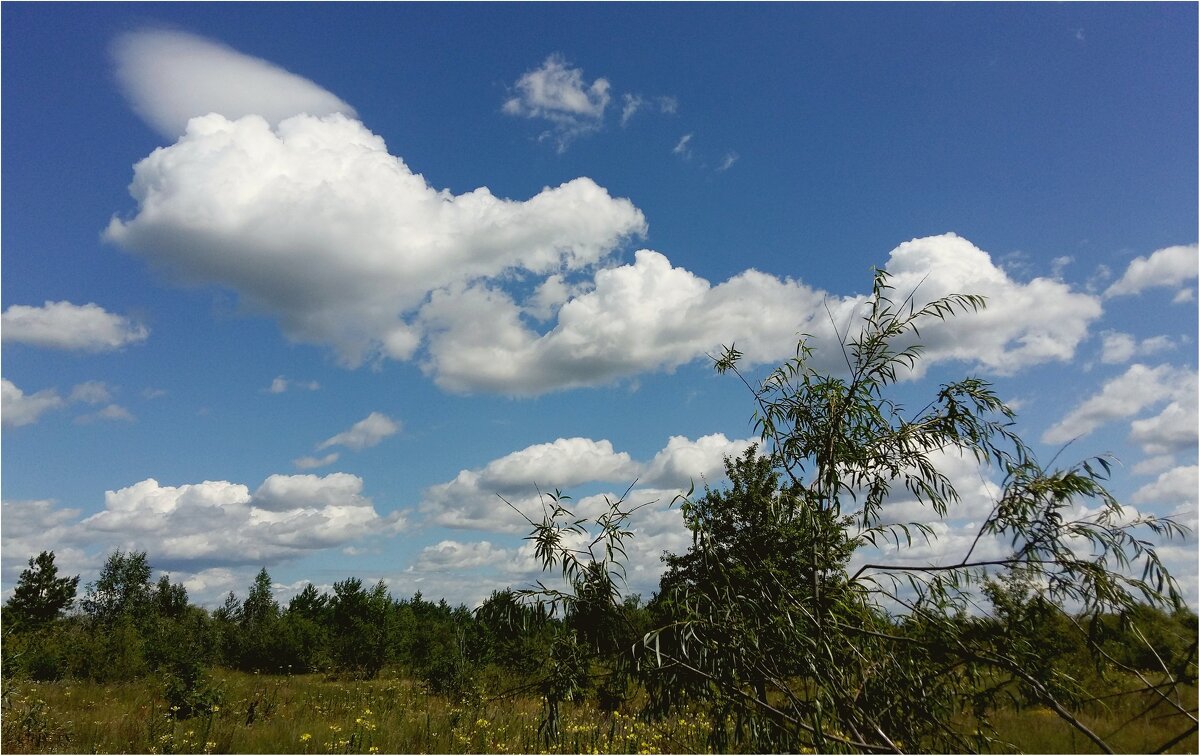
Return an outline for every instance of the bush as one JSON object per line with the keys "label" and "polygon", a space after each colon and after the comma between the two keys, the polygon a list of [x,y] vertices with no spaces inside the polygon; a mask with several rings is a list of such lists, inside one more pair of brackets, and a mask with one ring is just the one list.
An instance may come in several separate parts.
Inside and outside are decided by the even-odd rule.
{"label": "bush", "polygon": [[172,716],[176,719],[184,719],[210,713],[223,702],[223,691],[216,687],[201,665],[194,660],[187,660],[174,663],[166,676],[164,687],[165,698]]}

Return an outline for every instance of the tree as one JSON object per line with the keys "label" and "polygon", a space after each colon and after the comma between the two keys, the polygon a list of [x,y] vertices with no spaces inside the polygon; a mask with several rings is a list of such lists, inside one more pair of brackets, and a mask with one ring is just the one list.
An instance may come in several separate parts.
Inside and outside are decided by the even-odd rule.
{"label": "tree", "polygon": [[35,629],[45,626],[62,615],[74,602],[79,581],[79,576],[59,578],[53,551],[43,551],[36,557],[31,557],[28,562],[29,568],[22,571],[12,594],[6,605],[7,613],[6,619],[19,629]]}
{"label": "tree", "polygon": [[330,604],[332,654],[338,667],[369,679],[374,678],[393,655],[395,624],[392,599],[383,580],[378,582],[368,591],[357,577],[333,583],[334,595]]}
{"label": "tree", "polygon": [[[1008,682],[1019,684],[1104,751],[1108,745],[1077,718],[1071,704],[1087,700],[1054,665],[1029,667],[1011,645],[974,630],[971,614],[988,611],[978,599],[986,582],[1015,571],[1038,583],[1049,607],[1073,623],[1131,611],[1143,600],[1159,606],[1182,606],[1179,590],[1159,559],[1152,538],[1178,536],[1185,531],[1170,519],[1128,514],[1104,487],[1111,463],[1103,457],[1052,471],[1041,466],[1013,429],[1015,416],[984,380],[969,378],[941,385],[930,403],[912,414],[890,397],[889,387],[918,366],[920,327],[985,307],[982,297],[956,294],[917,306],[915,292],[897,304],[886,272],[878,271],[855,333],[841,336],[845,370],[826,375],[814,368],[812,347],[802,337],[794,356],[756,382],[741,371],[742,354],[730,345],[715,360],[716,371],[740,377],[753,399],[764,458],[749,454],[729,466],[731,489],[683,503],[684,518],[694,537],[688,553],[671,558],[659,598],[661,627],[644,637],[642,671],[651,693],[651,709],[661,712],[686,701],[709,707],[718,748],[729,735],[760,751],[815,749],[822,752],[976,751],[996,748],[986,717]],[[938,466],[944,454],[965,454],[1002,480],[1001,490],[964,552],[935,563],[902,558],[908,550],[935,537],[928,521],[953,515],[961,500],[952,480]],[[587,525],[559,512],[552,512],[530,533],[545,570],[572,557],[561,531]],[[887,505],[902,495],[928,510],[922,522],[892,523]],[[1096,664],[1108,663],[1101,646],[1088,647]],[[879,546],[888,544],[892,558],[878,558]],[[1194,728],[1194,715],[1174,706]]]}
{"label": "tree", "polygon": [[136,622],[148,617],[151,604],[151,590],[150,578],[152,570],[148,562],[146,551],[126,553],[117,550],[109,555],[96,581],[88,585],[82,604],[84,611],[103,624],[110,624],[122,618],[128,618]]}
{"label": "tree", "polygon": [[152,598],[152,602],[156,613],[159,617],[177,619],[182,617],[188,608],[188,597],[186,589],[181,583],[171,583],[169,575],[163,574],[159,579],[155,586]]}
{"label": "tree", "polygon": [[278,617],[280,608],[273,596],[272,587],[272,581],[267,570],[263,567],[256,576],[254,583],[250,588],[246,600],[242,603],[239,621],[243,627],[251,630],[266,625]]}

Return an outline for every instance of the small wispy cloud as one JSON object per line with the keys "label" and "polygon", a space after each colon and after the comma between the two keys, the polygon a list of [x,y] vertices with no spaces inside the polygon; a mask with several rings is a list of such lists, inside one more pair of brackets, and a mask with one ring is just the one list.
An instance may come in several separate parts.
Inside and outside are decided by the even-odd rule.
{"label": "small wispy cloud", "polygon": [[80,402],[94,405],[109,402],[112,397],[112,391],[105,383],[98,381],[89,381],[76,385],[69,396],[69,402]]}
{"label": "small wispy cloud", "polygon": [[332,452],[319,458],[311,456],[307,456],[299,458],[293,461],[294,466],[299,469],[312,469],[327,466],[337,461],[341,455],[337,452]]}
{"label": "small wispy cloud", "polygon": [[[609,81],[604,78],[597,78],[589,84],[585,82],[582,69],[572,67],[562,54],[556,53],[549,56],[540,67],[523,74],[514,85],[515,94],[503,103],[502,111],[508,115],[549,121],[552,127],[538,139],[554,139],[558,152],[563,152],[575,138],[599,130],[603,123],[604,114],[611,98]],[[639,102],[630,113],[636,112]]]}
{"label": "small wispy cloud", "polygon": [[692,154],[689,145],[695,133],[687,133],[680,138],[672,150],[673,154],[678,155],[683,159],[687,160],[691,158]]}
{"label": "small wispy cloud", "polygon": [[622,127],[626,126],[633,116],[642,106],[644,101],[641,96],[627,93],[623,95],[623,105],[620,123]]}
{"label": "small wispy cloud", "polygon": [[721,173],[727,170],[735,164],[739,158],[738,152],[730,151],[724,157],[716,169],[716,172]]}
{"label": "small wispy cloud", "polygon": [[133,422],[137,419],[129,410],[122,406],[117,404],[109,404],[97,412],[81,415],[75,418],[74,423],[84,425],[105,421],[124,422]]}
{"label": "small wispy cloud", "polygon": [[320,389],[320,384],[316,381],[301,381],[288,379],[281,375],[276,377],[268,388],[264,390],[266,393],[277,394],[283,393],[293,388],[314,391]]}
{"label": "small wispy cloud", "polygon": [[344,446],[356,451],[375,446],[385,438],[395,434],[400,430],[400,424],[382,413],[372,412],[364,419],[354,424],[351,428],[328,439],[318,445],[316,450],[322,450],[336,445]]}
{"label": "small wispy cloud", "polygon": [[621,127],[626,127],[635,114],[646,109],[668,115],[677,114],[678,106],[678,98],[671,96],[660,96],[647,98],[639,94],[627,93],[622,95],[623,106],[620,121]]}

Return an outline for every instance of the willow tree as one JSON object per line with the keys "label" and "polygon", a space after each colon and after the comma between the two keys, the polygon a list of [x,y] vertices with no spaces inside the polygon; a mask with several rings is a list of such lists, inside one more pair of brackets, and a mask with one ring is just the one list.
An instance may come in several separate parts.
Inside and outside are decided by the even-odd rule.
{"label": "willow tree", "polygon": [[[1041,601],[1075,627],[1098,668],[1119,665],[1086,630],[1103,616],[1126,615],[1141,604],[1182,607],[1180,592],[1156,552],[1154,540],[1185,533],[1173,520],[1126,511],[1105,488],[1111,462],[1097,457],[1063,469],[1044,468],[1014,430],[1014,414],[987,382],[973,377],[942,385],[926,406],[912,414],[891,397],[892,389],[921,359],[920,329],[927,324],[985,308],[983,297],[957,294],[918,306],[913,294],[895,303],[888,275],[879,270],[857,325],[840,339],[844,368],[828,374],[816,368],[811,343],[802,337],[793,356],[757,382],[741,370],[741,354],[731,345],[714,359],[717,372],[739,377],[752,398],[761,447],[728,465],[731,488],[681,497],[684,521],[694,537],[687,553],[671,556],[657,603],[659,627],[644,635],[628,656],[650,692],[649,709],[661,712],[683,703],[707,706],[715,723],[713,747],[726,747],[731,739],[758,750],[814,749],[824,752],[980,751],[997,747],[988,718],[1000,696],[1021,695],[1047,707],[1104,751],[1110,746],[1076,716],[1090,694],[1058,666],[1029,664],[1033,632],[985,632],[990,613],[985,588],[1004,578],[1037,586]],[[562,507],[549,508],[530,536],[545,569],[563,567],[570,585],[582,587],[577,575],[590,575],[586,601],[608,595],[615,616],[621,599],[625,539],[631,537],[630,508],[618,501],[596,523],[577,519]],[[957,517],[963,504],[953,481],[941,467],[946,454],[968,455],[1000,483],[989,510],[963,552],[925,561],[905,555],[935,538],[932,521]],[[1177,713],[1185,726],[1164,739],[1164,745],[1195,730],[1196,717],[1172,695],[1169,669],[1151,679],[1138,670],[1124,670]],[[898,498],[914,500],[928,512],[914,523],[892,522],[887,505]],[[578,597],[542,589],[531,593],[569,604]],[[585,550],[568,548],[582,537],[593,545]]]}

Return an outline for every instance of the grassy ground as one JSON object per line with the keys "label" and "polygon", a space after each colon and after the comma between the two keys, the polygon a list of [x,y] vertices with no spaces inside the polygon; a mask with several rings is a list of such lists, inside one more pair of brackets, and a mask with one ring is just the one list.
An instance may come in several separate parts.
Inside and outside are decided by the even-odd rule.
{"label": "grassy ground", "polygon": [[[168,710],[157,679],[121,684],[6,682],[3,693],[3,752],[74,753],[535,753],[547,751],[538,731],[540,701],[530,697],[458,704],[431,694],[409,679],[387,678],[363,682],[330,680],[317,675],[282,678],[218,671],[214,677],[224,692],[223,703],[210,714],[176,722]],[[618,713],[604,714],[587,705],[563,707],[562,740],[551,750],[572,753],[686,753],[705,751],[710,723],[698,712],[651,724]],[[1046,753],[1093,753],[1096,749],[1048,710],[1038,709],[997,713],[995,721],[1002,736],[1022,751]],[[1126,724],[1144,706],[1129,711],[1096,709],[1084,722],[1104,736],[1117,731],[1111,742],[1123,752],[1146,752],[1182,729],[1178,719],[1162,719],[1167,711],[1159,706]],[[1197,738],[1195,733],[1171,749],[1172,753],[1197,753]],[[1195,707],[1195,689],[1187,693]]]}

